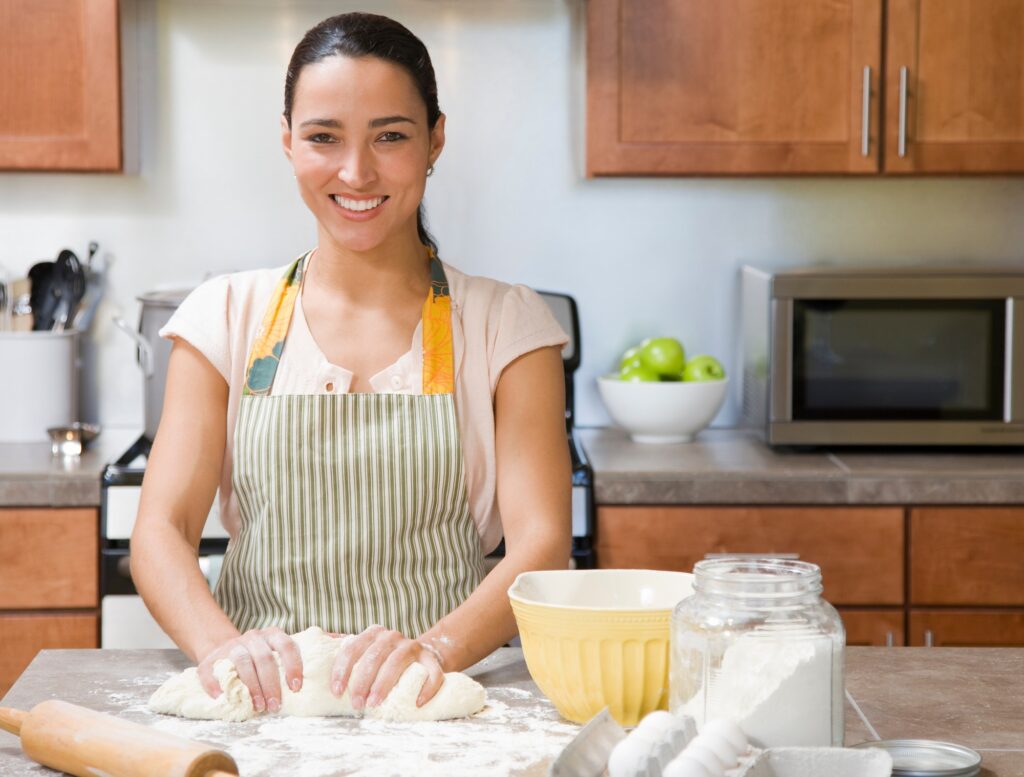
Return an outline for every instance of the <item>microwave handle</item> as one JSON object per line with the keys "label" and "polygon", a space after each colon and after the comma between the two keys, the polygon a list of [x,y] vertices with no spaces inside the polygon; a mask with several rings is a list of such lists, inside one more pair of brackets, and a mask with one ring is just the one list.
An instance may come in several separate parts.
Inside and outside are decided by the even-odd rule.
{"label": "microwave handle", "polygon": [[1024,424],[1024,297],[1011,297],[1007,299],[1006,316],[1004,390],[1004,421],[1008,423]]}
{"label": "microwave handle", "polygon": [[792,340],[794,303],[792,298],[779,298],[772,300],[769,345],[771,349],[769,398],[769,423],[788,422],[792,420],[792,383],[791,379],[793,359]]}

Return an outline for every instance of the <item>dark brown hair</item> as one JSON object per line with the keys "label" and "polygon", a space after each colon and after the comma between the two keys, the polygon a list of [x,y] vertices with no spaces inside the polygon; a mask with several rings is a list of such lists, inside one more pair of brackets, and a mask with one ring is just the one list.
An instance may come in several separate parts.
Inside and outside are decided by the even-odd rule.
{"label": "dark brown hair", "polygon": [[[305,66],[335,55],[354,57],[372,56],[398,65],[409,73],[426,107],[428,128],[433,130],[441,114],[438,102],[436,80],[429,54],[423,42],[400,23],[381,15],[353,12],[329,17],[307,31],[293,53],[289,63],[285,81],[284,114],[287,124],[291,129],[291,117],[295,91],[301,72]],[[417,229],[420,241],[437,252],[437,244],[425,227],[425,211],[422,202],[417,210]]]}

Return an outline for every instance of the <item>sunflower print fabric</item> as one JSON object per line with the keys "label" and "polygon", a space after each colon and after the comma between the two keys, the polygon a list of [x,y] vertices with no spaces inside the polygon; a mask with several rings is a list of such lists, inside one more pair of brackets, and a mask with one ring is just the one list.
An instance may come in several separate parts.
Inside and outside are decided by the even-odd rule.
{"label": "sunflower print fabric", "polygon": [[291,320],[296,298],[301,288],[302,271],[307,254],[295,261],[276,285],[258,331],[254,345],[250,352],[243,395],[266,396],[270,393],[283,350]]}
{"label": "sunflower print fabric", "polygon": [[[305,263],[312,251],[291,264],[275,287],[249,356],[243,395],[269,396],[285,344],[297,296],[300,292]],[[431,265],[431,278],[430,289],[422,309],[422,345],[423,349],[422,382],[422,394],[448,394],[454,392],[454,364],[450,293],[443,267],[435,252],[428,248]]]}

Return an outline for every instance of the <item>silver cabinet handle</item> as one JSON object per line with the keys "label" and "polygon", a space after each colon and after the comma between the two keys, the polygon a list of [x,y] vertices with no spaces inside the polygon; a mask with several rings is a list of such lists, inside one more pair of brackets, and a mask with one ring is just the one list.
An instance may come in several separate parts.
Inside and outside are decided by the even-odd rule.
{"label": "silver cabinet handle", "polygon": [[926,647],[933,647],[934,643],[933,632],[930,630],[925,630],[924,635],[924,641]]}
{"label": "silver cabinet handle", "polygon": [[863,71],[862,94],[862,127],[861,150],[862,156],[867,157],[869,153],[870,116],[871,94],[871,66],[865,66]]}
{"label": "silver cabinet handle", "polygon": [[905,66],[901,66],[899,72],[900,83],[899,86],[899,117],[898,140],[898,156],[902,158],[906,156],[907,119],[907,86],[908,68]]}
{"label": "silver cabinet handle", "polygon": [[888,631],[886,634],[885,647],[893,647],[895,643],[894,636],[894,632]]}

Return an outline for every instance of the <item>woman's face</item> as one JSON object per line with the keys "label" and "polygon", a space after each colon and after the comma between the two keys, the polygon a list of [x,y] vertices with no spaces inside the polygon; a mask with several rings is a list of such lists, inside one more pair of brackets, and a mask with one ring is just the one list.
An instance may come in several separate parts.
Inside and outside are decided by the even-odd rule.
{"label": "woman's face", "polygon": [[436,160],[444,144],[444,115],[440,117],[432,132],[427,125],[426,107],[410,76],[402,67],[375,57],[332,56],[302,69],[294,94],[290,129],[282,116],[284,153],[291,159],[302,197],[322,227],[338,244],[354,251],[371,251],[406,230],[416,235],[416,213],[424,192],[427,168]]}

